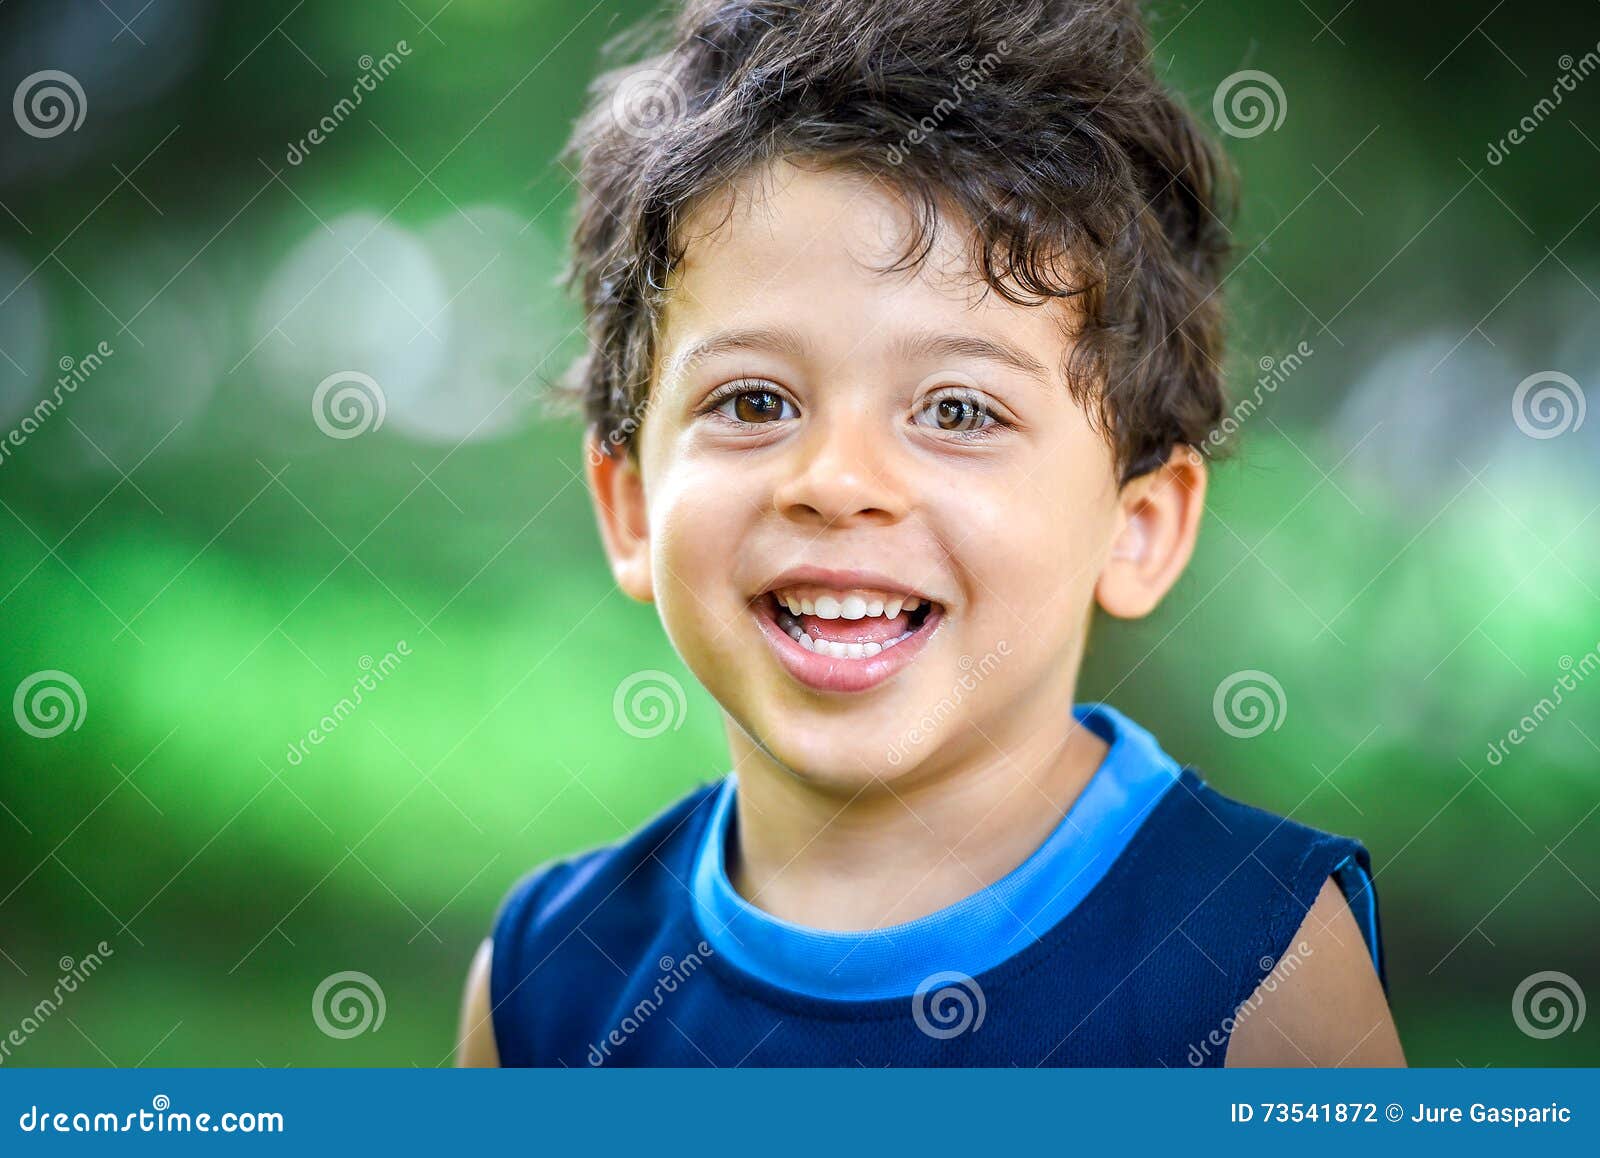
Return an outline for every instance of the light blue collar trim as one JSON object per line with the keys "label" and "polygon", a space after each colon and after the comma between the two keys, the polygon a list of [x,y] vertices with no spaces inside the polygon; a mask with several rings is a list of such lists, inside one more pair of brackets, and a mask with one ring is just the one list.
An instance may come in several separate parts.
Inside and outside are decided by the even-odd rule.
{"label": "light blue collar trim", "polygon": [[1181,770],[1148,732],[1106,704],[1088,704],[1074,708],[1074,717],[1109,743],[1103,762],[1057,828],[1027,860],[998,882],[948,907],[908,923],[862,932],[839,932],[796,925],[761,911],[736,892],[726,871],[725,849],[735,818],[736,778],[730,773],[720,790],[693,869],[691,889],[697,922],[716,953],[732,966],[780,988],[811,996],[843,1000],[868,1000],[909,995],[932,974],[954,970],[974,977],[1028,947],[1074,909],[1101,880]]}

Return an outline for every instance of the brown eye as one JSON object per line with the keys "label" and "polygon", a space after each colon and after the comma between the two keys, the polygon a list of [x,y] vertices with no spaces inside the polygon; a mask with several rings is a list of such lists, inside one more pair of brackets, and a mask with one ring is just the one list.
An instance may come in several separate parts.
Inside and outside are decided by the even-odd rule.
{"label": "brown eye", "polygon": [[775,391],[759,389],[743,390],[725,399],[717,408],[731,419],[747,425],[767,424],[784,418],[796,416],[794,407]]}
{"label": "brown eye", "polygon": [[741,421],[752,423],[764,422],[781,416],[783,402],[775,394],[765,391],[742,393],[734,399],[734,415]]}
{"label": "brown eye", "polygon": [[931,401],[917,416],[917,423],[944,431],[961,433],[979,430],[991,425],[995,420],[993,415],[975,398],[957,395],[947,395]]}

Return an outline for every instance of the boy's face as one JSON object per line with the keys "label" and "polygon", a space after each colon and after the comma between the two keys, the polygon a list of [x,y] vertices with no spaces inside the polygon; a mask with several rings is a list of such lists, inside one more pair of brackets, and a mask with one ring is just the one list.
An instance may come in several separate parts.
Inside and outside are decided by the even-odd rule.
{"label": "boy's face", "polygon": [[1043,725],[1066,728],[1093,598],[1119,614],[1141,614],[1158,599],[1186,560],[1204,474],[1187,458],[1176,507],[1158,492],[1169,472],[1119,488],[1112,452],[1062,380],[1069,344],[1062,307],[1028,308],[1007,303],[973,276],[965,237],[944,227],[927,259],[911,273],[882,273],[901,254],[907,211],[886,188],[862,177],[783,164],[733,201],[707,205],[687,229],[687,254],[668,296],[651,399],[638,440],[638,466],[612,459],[594,469],[604,531],[620,583],[637,598],[654,598],[674,646],[731,718],[735,758],[769,758],[803,777],[841,787],[935,770],[1024,748]]}

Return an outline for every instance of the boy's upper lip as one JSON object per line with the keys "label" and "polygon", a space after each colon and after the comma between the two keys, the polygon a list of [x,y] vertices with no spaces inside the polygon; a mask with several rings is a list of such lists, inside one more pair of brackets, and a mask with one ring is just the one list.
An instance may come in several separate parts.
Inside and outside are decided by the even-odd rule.
{"label": "boy's upper lip", "polygon": [[801,565],[784,570],[770,580],[758,595],[789,586],[808,584],[842,590],[865,589],[916,597],[941,604],[945,601],[911,585],[876,571],[852,569],[833,569],[810,565]]}

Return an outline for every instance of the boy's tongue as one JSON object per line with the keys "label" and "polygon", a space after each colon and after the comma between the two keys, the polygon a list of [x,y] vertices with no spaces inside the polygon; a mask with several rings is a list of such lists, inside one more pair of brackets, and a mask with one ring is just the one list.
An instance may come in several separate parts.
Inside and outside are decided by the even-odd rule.
{"label": "boy's tongue", "polygon": [[836,643],[876,643],[881,645],[904,634],[910,627],[910,615],[902,612],[895,617],[869,616],[857,620],[820,618],[814,615],[802,615],[797,618],[804,631],[814,640],[824,640]]}

